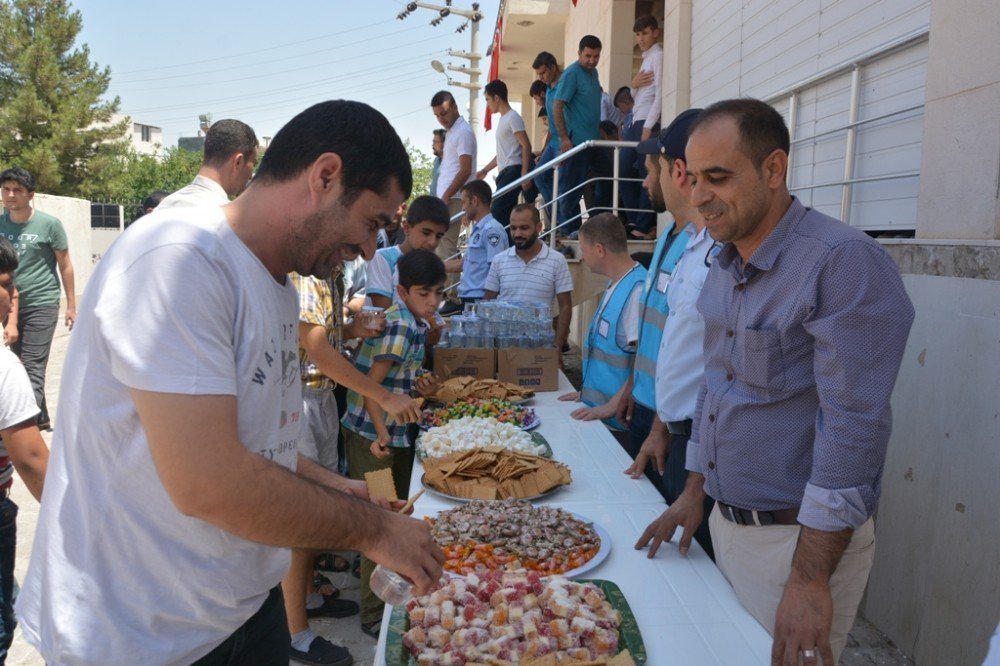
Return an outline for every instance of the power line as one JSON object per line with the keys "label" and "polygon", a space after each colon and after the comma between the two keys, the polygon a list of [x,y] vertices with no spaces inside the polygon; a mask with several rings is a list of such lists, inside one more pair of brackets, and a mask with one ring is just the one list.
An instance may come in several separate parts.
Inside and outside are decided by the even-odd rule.
{"label": "power line", "polygon": [[[151,80],[156,81],[180,79],[207,74],[213,74],[221,72],[244,69],[261,65],[287,61],[315,55],[349,47],[370,43],[372,39],[368,38],[306,53],[287,56],[283,58],[277,58],[214,69],[207,72],[201,72],[193,74],[181,74],[159,77],[155,77],[132,80],[119,81],[123,84],[134,83],[144,83]],[[390,36],[421,29],[421,25],[415,27],[388,33],[382,36]]]}
{"label": "power line", "polygon": [[118,73],[123,75],[168,69],[174,69],[246,56],[274,50],[279,50],[291,46],[295,46],[310,42],[328,39],[337,36],[350,33],[385,24],[384,20],[362,26],[307,39],[275,45],[271,47],[257,49],[221,56],[176,64],[122,71]]}

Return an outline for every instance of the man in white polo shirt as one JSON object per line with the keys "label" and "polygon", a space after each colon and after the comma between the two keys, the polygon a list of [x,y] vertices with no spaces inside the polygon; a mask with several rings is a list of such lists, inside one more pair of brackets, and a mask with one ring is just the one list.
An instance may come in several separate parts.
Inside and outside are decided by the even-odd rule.
{"label": "man in white polo shirt", "polygon": [[[454,98],[449,91],[438,91],[431,100],[431,106],[435,116],[446,132],[444,146],[435,195],[446,203],[452,216],[462,212],[461,192],[464,185],[474,179],[477,156],[477,145],[474,133],[468,123],[460,114]],[[457,253],[459,231],[461,227],[461,221],[454,221],[438,246],[437,253],[444,261]]]}
{"label": "man in white polo shirt", "polygon": [[538,210],[531,204],[520,204],[513,209],[510,218],[510,232],[514,246],[493,258],[486,281],[485,300],[496,299],[503,301],[548,304],[557,299],[558,313],[556,324],[556,345],[562,351],[567,341],[571,321],[573,284],[564,255],[554,251],[538,238],[543,228]]}

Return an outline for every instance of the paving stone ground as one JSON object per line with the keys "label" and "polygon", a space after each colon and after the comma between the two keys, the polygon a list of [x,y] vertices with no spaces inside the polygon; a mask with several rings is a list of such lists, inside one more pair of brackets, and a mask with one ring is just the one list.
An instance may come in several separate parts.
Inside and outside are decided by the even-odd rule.
{"label": "paving stone ground", "polygon": [[[840,661],[840,666],[912,666],[913,662],[899,650],[866,619],[859,617],[849,637],[848,645]],[[349,649],[359,666],[372,666],[375,653],[375,641],[361,632],[357,617],[341,619],[313,619],[311,625],[317,633]],[[34,537],[38,514],[38,505],[21,482],[15,482],[11,495],[20,508],[18,519],[17,552],[15,567],[16,579],[22,580],[26,570]],[[50,411],[54,414],[58,412],[57,397],[69,334],[65,328],[59,328],[54,341],[47,376],[47,398]],[[44,666],[44,662],[35,650],[25,642],[19,627],[8,655],[7,663],[16,666]],[[359,596],[359,581],[347,572],[328,574],[341,591],[342,598],[357,601]],[[580,356],[577,348],[566,356],[566,373],[572,383],[578,386],[581,379]],[[47,443],[51,443],[51,433],[43,433]]]}

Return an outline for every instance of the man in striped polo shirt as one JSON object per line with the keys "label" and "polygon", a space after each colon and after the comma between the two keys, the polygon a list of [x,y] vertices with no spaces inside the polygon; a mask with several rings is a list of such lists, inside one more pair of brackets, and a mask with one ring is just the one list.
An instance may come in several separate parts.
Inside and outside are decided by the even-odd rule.
{"label": "man in striped polo shirt", "polygon": [[485,300],[497,299],[502,301],[549,304],[555,299],[558,305],[558,313],[556,321],[556,346],[563,351],[568,338],[572,312],[572,298],[573,284],[565,257],[542,242],[539,237],[542,227],[538,209],[532,204],[519,204],[512,210],[509,229],[514,246],[492,258],[486,281]]}

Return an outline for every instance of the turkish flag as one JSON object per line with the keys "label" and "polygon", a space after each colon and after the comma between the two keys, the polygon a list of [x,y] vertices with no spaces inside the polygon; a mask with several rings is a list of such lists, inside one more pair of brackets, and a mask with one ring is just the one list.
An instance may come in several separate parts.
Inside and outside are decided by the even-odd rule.
{"label": "turkish flag", "polygon": [[[493,38],[491,54],[491,60],[489,72],[488,82],[495,80],[499,77],[499,64],[502,30],[502,16],[498,21]],[[487,106],[484,116],[484,126],[486,130],[492,129],[492,114]]]}

